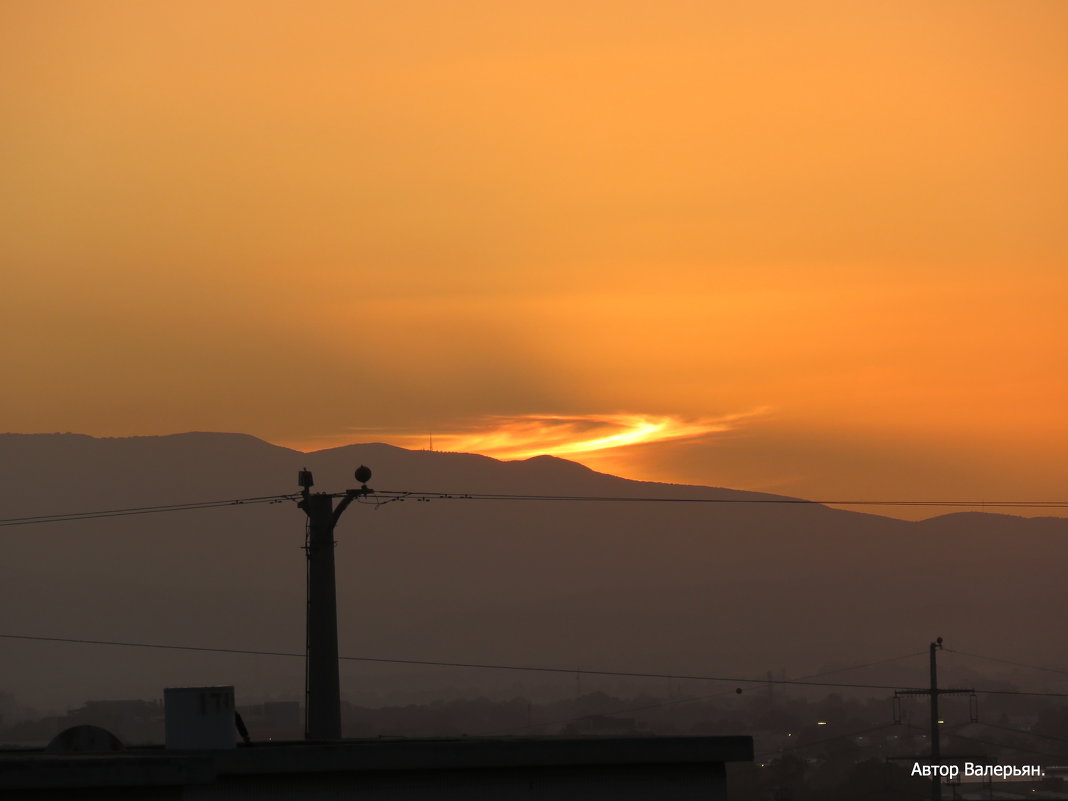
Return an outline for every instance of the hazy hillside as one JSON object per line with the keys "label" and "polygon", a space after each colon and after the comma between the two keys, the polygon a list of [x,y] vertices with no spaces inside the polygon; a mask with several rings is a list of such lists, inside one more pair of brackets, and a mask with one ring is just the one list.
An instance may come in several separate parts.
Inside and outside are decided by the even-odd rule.
{"label": "hazy hillside", "polygon": [[[337,558],[341,652],[347,655],[730,675],[786,669],[795,676],[834,663],[845,664],[919,651],[938,634],[962,649],[1051,664],[1068,662],[1068,649],[1048,632],[1068,600],[1061,566],[1068,555],[1068,520],[961,514],[914,523],[814,506],[410,501],[380,507],[353,505],[337,529]],[[290,502],[5,528],[0,583],[6,633],[302,652],[304,645],[304,515]],[[475,455],[414,452],[374,443],[303,454],[241,435],[196,433],[164,437],[97,439],[73,434],[0,436],[0,518],[295,492],[297,469],[309,467],[321,492],[353,487],[352,468],[363,463],[373,468],[375,489],[663,497],[760,497],[731,490],[635,482],[595,473],[569,461],[546,457],[507,463]],[[0,685],[24,704],[71,704],[90,697],[153,697],[165,686],[189,683],[235,683],[240,694],[298,698],[304,685],[302,659],[198,654],[0,640]],[[575,677],[346,663],[342,691],[356,701],[464,693],[572,692]]]}

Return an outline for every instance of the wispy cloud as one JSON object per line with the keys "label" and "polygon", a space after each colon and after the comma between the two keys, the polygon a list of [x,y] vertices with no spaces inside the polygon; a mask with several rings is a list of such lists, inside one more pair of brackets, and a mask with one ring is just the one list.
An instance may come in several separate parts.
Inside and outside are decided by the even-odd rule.
{"label": "wispy cloud", "polygon": [[428,448],[432,436],[434,450],[477,453],[502,459],[522,459],[540,455],[579,457],[627,447],[700,439],[733,430],[745,419],[760,414],[762,409],[750,412],[696,419],[665,415],[632,414],[491,416],[477,419],[448,430],[415,434],[379,431],[377,436],[392,444],[409,448]]}

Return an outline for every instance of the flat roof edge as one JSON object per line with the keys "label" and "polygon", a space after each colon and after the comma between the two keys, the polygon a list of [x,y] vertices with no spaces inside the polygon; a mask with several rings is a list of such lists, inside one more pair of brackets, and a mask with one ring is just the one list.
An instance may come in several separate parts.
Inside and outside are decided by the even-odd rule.
{"label": "flat roof edge", "polygon": [[347,740],[328,742],[255,743],[230,750],[198,751],[131,750],[118,754],[47,754],[37,751],[0,752],[0,789],[90,786],[205,784],[227,777],[290,774],[535,769],[686,765],[695,766],[752,761],[754,753],[752,736],[720,737],[664,737],[468,738],[445,740]]}

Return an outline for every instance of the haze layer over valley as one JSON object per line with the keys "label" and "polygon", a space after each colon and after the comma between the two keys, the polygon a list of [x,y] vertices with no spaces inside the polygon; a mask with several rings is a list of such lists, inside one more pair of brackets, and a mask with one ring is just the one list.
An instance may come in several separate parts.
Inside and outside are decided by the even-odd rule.
{"label": "haze layer over valley", "polygon": [[[805,504],[412,500],[380,506],[352,504],[336,529],[340,653],[346,656],[722,676],[764,676],[769,669],[795,677],[824,668],[921,651],[937,634],[968,650],[1050,665],[1068,662],[1062,641],[1049,636],[1049,623],[1068,601],[1060,567],[1068,555],[1068,520],[971,513],[944,515],[917,523]],[[305,598],[304,515],[293,501],[6,527],[0,586],[8,634],[303,653]],[[476,455],[405,450],[381,444],[356,445],[304,454],[243,435],[192,433],[173,436],[101,439],[76,434],[0,435],[0,518],[295,493],[298,469],[313,471],[316,491],[337,492],[354,486],[352,470],[363,463],[373,469],[373,489],[466,493],[757,500],[775,498],[726,489],[636,482],[599,473],[552,456],[507,463]],[[303,688],[304,659],[4,640],[0,685],[22,704],[57,708],[91,698],[155,698],[165,686],[232,682],[240,697],[300,698]],[[342,694],[354,704],[466,696],[554,698],[576,693],[576,676],[348,661],[342,663]],[[585,690],[666,692],[664,681],[578,678]]]}

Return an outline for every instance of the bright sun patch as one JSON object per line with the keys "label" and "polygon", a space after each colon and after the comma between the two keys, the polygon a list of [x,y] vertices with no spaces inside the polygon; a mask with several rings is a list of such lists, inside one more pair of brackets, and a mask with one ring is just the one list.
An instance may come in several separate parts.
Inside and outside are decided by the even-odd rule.
{"label": "bright sun patch", "polygon": [[392,444],[413,449],[426,449],[432,445],[434,450],[482,454],[501,459],[524,459],[540,455],[553,455],[575,457],[631,446],[696,439],[733,429],[742,418],[752,416],[745,414],[690,420],[665,415],[611,414],[607,415],[544,415],[496,416],[480,419],[455,430],[422,434],[390,434],[382,438]]}

